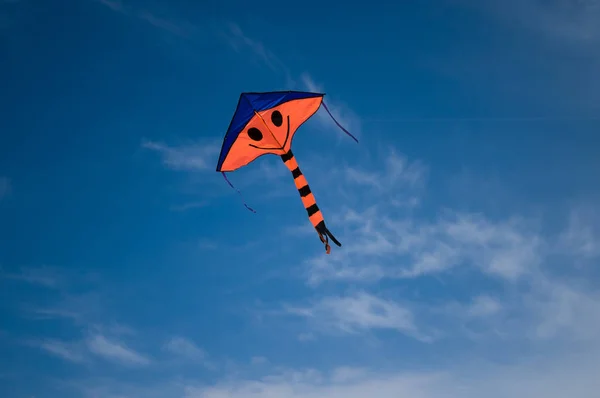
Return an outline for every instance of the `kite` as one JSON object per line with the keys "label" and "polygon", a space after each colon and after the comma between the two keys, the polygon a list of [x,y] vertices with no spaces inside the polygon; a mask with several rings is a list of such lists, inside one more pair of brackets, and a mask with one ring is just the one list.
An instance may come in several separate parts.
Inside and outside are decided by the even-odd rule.
{"label": "kite", "polygon": [[[221,172],[228,184],[235,189],[224,173],[234,171],[252,162],[261,156],[269,154],[278,155],[291,172],[309,219],[325,247],[326,253],[330,254],[329,238],[340,248],[342,244],[335,238],[326,226],[323,215],[316,203],[316,199],[299,167],[291,148],[293,138],[298,128],[317,112],[322,105],[338,127],[357,142],[359,141],[337,122],[323,101],[324,93],[294,91],[277,91],[273,92],[247,92],[240,95],[236,109],[224,138],[216,169],[217,172]],[[255,211],[243,203],[251,212]]]}

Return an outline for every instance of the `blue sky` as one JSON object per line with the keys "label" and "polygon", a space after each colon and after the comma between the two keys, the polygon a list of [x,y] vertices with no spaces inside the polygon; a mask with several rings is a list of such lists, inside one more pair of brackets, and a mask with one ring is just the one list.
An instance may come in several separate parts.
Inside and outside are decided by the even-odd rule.
{"label": "blue sky", "polygon": [[[305,1],[301,3],[218,1],[6,0],[0,1],[0,107],[0,389],[2,397],[333,398],[593,397],[600,387],[596,373],[600,365],[600,183],[600,81],[596,75],[600,67],[600,4],[596,1],[419,1],[362,3]],[[228,176],[257,214],[247,211],[237,195],[215,171],[219,147],[241,91],[322,90],[333,113],[361,142],[357,144],[340,131],[322,110],[298,130],[293,149],[331,230],[344,245],[327,256],[310,225],[288,171],[277,157],[265,157]]]}

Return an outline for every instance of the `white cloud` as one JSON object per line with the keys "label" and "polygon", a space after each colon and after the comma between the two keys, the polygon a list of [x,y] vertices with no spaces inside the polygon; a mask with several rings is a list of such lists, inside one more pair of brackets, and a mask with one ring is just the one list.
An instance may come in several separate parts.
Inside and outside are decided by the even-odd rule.
{"label": "white cloud", "polygon": [[309,332],[307,333],[300,333],[298,336],[298,340],[302,342],[312,341],[315,340],[316,337],[314,333]]}
{"label": "white cloud", "polygon": [[479,317],[483,317],[493,315],[497,313],[502,309],[502,305],[495,299],[491,297],[485,295],[481,295],[474,298],[473,299],[467,310],[469,316]]}
{"label": "white cloud", "polygon": [[240,53],[244,47],[249,49],[253,53],[267,66],[274,71],[286,71],[284,64],[280,61],[278,57],[273,53],[261,42],[251,38],[244,33],[240,27],[241,26],[231,22],[227,24],[227,30],[225,33],[228,43],[236,52]]}
{"label": "white cloud", "polygon": [[78,344],[63,342],[61,341],[47,339],[36,343],[40,348],[51,354],[71,362],[77,363],[81,363],[85,361],[85,357],[82,352],[81,348]]}
{"label": "white cloud", "polygon": [[21,316],[32,321],[58,320],[70,322],[78,328],[104,329],[108,332],[113,333],[120,329],[124,331],[126,328],[113,322],[106,328],[102,327],[104,298],[101,292],[98,275],[93,271],[86,270],[81,271],[71,268],[41,266],[39,267],[23,267],[17,272],[0,275],[2,277],[28,283],[38,288],[51,289],[51,294],[45,291],[41,302],[35,299],[36,295],[23,297],[20,306]]}
{"label": "white cloud", "polygon": [[268,363],[269,362],[267,359],[267,358],[260,356],[255,356],[251,358],[251,364],[254,365],[263,365]]}
{"label": "white cloud", "polygon": [[200,171],[213,170],[216,166],[216,160],[218,155],[219,147],[215,144],[194,144],[178,146],[169,146],[162,143],[150,141],[146,141],[142,143],[142,147],[148,149],[158,152],[161,155],[163,164],[172,169],[180,171]]}
{"label": "white cloud", "polygon": [[[478,213],[469,214],[447,210],[440,213],[437,218],[422,218],[410,208],[394,208],[393,201],[413,197],[420,199],[428,171],[426,167],[418,162],[410,162],[392,150],[377,158],[387,159],[387,168],[377,172],[354,165],[351,169],[330,168],[329,179],[314,182],[333,195],[342,197],[347,205],[338,207],[339,212],[327,213],[329,227],[342,226],[343,247],[326,256],[319,252],[305,263],[307,283],[316,290],[325,287],[361,284],[365,288],[372,288],[374,282],[397,279],[412,279],[440,275],[456,268],[500,282],[514,284],[529,281],[538,274],[546,244],[535,227],[537,224],[515,216],[504,220],[491,220]],[[363,296],[329,297],[316,301],[312,306],[292,305],[287,309],[304,317],[313,330],[301,333],[301,340],[315,339],[314,332],[334,329],[356,333],[381,329],[392,329],[428,342],[442,337],[438,327],[449,326],[443,334],[465,333],[470,337],[481,338],[481,332],[495,337],[525,333],[537,326],[526,320],[530,315],[518,310],[524,305],[522,297],[505,312],[503,300],[515,300],[510,297],[494,297],[479,293],[474,289],[471,303],[450,305],[425,299],[417,302],[415,291],[409,291],[402,304],[363,291]],[[511,331],[504,321],[508,316],[516,316],[519,320],[518,330]],[[383,300],[383,309],[375,310],[371,303],[378,303]],[[475,325],[469,318],[481,318]],[[453,302],[453,297],[447,297],[445,302]],[[321,163],[314,167],[325,168]]]}
{"label": "white cloud", "polygon": [[600,18],[600,3],[596,0],[580,0],[576,1],[562,0],[550,2],[530,2],[522,8],[526,14],[532,27],[553,35],[556,37],[562,37],[568,39],[583,41],[592,41],[597,42],[600,38],[600,27],[597,22]]}
{"label": "white cloud", "polygon": [[[56,356],[71,362],[80,363],[92,361],[93,356],[112,362],[124,365],[137,366],[147,365],[152,362],[149,358],[137,352],[122,342],[116,340],[117,337],[136,336],[138,332],[130,327],[113,321],[107,322],[102,296],[98,290],[96,275],[85,273],[81,274],[64,269],[45,267],[31,268],[21,268],[20,274],[9,274],[8,277],[44,287],[49,287],[55,289],[57,294],[53,301],[52,296],[45,295],[44,307],[29,304],[25,305],[23,316],[27,319],[41,322],[49,319],[68,321],[75,329],[80,331],[82,337],[67,341],[54,339],[30,340],[24,340],[25,344],[37,347]],[[70,293],[75,288],[76,294]]]}
{"label": "white cloud", "polygon": [[367,397],[390,398],[406,397],[417,398],[473,398],[488,397],[492,398],[519,397],[546,398],[561,398],[565,397],[592,398],[600,386],[597,376],[597,371],[600,361],[595,352],[587,354],[558,355],[550,361],[544,360],[515,362],[504,365],[482,362],[470,364],[454,363],[447,369],[424,371],[379,371],[341,367],[325,373],[314,370],[295,370],[254,379],[228,378],[212,386],[186,386],[184,398],[362,398]]}
{"label": "white cloud", "polygon": [[325,327],[332,328],[348,333],[353,333],[373,329],[389,329],[398,331],[422,341],[431,341],[430,337],[423,334],[416,327],[411,310],[402,306],[398,303],[392,301],[379,298],[365,292],[359,292],[352,295],[344,296],[335,296],[325,297],[309,307],[286,307],[286,311],[290,314],[309,318],[320,328]]}
{"label": "white cloud", "polygon": [[[482,397],[499,398],[511,397],[556,398],[570,397],[579,398],[593,398],[600,387],[597,373],[600,363],[598,349],[584,352],[563,353],[533,360],[512,361],[504,364],[482,361],[452,363],[446,368],[408,371],[361,368],[343,366],[335,367],[328,371],[312,369],[271,369],[256,377],[244,377],[235,373],[225,375],[218,381],[210,384],[188,379],[163,382],[149,381],[145,383],[121,382],[109,379],[80,381],[76,384],[85,397],[153,397],[214,398],[360,398],[368,397],[389,398],[407,397],[422,398],[478,398]],[[402,362],[404,358],[399,358],[397,362]]]}
{"label": "white cloud", "polygon": [[64,282],[64,278],[56,268],[45,266],[40,267],[22,267],[18,273],[8,273],[1,275],[5,278],[16,280],[49,288],[59,288]]}
{"label": "white cloud", "polygon": [[[308,261],[308,283],[314,286],[329,280],[373,282],[385,278],[414,278],[444,272],[456,266],[468,266],[503,279],[516,280],[535,269],[539,265],[543,243],[533,223],[517,216],[505,220],[493,221],[480,214],[463,213],[450,210],[443,211],[435,220],[419,218],[411,212],[393,210],[398,201],[406,202],[410,197],[419,202],[428,169],[418,162],[409,162],[392,151],[384,157],[388,166],[379,173],[350,167],[343,171],[343,184],[335,184],[348,200],[349,205],[341,208],[339,214],[330,215],[331,219],[346,227],[344,247],[328,256],[318,255]],[[360,203],[362,210],[357,210],[349,203]]]}
{"label": "white cloud", "polygon": [[600,343],[600,292],[596,286],[587,287],[581,283],[568,283],[563,280],[551,280],[539,274],[531,281],[530,292],[525,294],[523,300],[526,314],[531,317],[531,337],[536,340],[550,341]]}
{"label": "white cloud", "polygon": [[117,0],[97,0],[99,3],[109,8],[114,11],[118,12],[122,12],[124,11],[124,7],[121,1]]}
{"label": "white cloud", "polygon": [[156,14],[152,13],[147,10],[142,10],[137,13],[137,17],[155,27],[178,36],[186,37],[190,35],[194,30],[195,32],[195,27],[191,24],[179,21],[180,22],[175,22],[165,18],[157,16]]}
{"label": "white cloud", "polygon": [[550,1],[528,0],[509,0],[501,2],[474,2],[470,0],[461,1],[473,7],[480,8],[496,17],[510,21],[512,29],[518,24],[523,28],[545,36],[555,43],[564,43],[573,46],[595,46],[600,39],[600,28],[597,22],[600,17],[600,2],[596,0],[556,0]]}
{"label": "white cloud", "polygon": [[148,365],[151,361],[144,356],[129,348],[125,345],[121,343],[109,340],[104,335],[93,335],[86,341],[89,351],[103,358],[110,361],[125,365]]}
{"label": "white cloud", "polygon": [[559,238],[559,247],[568,253],[575,254],[587,259],[592,259],[600,256],[600,213],[595,206],[581,206],[572,210],[568,221],[568,225],[566,229]]}
{"label": "white cloud", "polygon": [[359,186],[369,187],[375,190],[377,194],[388,193],[393,193],[398,196],[397,190],[401,188],[406,188],[412,191],[416,190],[422,186],[428,174],[428,170],[426,166],[418,161],[411,162],[405,157],[397,153],[394,149],[390,149],[384,156],[384,168],[380,171],[372,171],[360,170],[352,166],[346,167],[344,171],[346,175],[346,180],[350,183]]}
{"label": "white cloud", "polygon": [[154,27],[177,36],[185,37],[189,37],[196,29],[193,25],[187,22],[180,20],[176,22],[163,16],[159,16],[155,13],[148,10],[129,6],[127,6],[119,0],[95,0],[99,3],[111,10],[120,14],[134,17],[149,24]]}
{"label": "white cloud", "polygon": [[177,336],[173,337],[165,344],[164,349],[174,355],[195,361],[207,362],[207,357],[206,353],[193,342],[191,340],[181,337]]}

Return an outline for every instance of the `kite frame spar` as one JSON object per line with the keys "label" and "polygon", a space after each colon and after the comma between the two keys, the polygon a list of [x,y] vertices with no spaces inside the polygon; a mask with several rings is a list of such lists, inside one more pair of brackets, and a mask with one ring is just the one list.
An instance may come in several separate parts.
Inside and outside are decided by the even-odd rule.
{"label": "kite frame spar", "polygon": [[[216,168],[216,172],[221,172],[226,181],[241,197],[241,192],[234,187],[227,177],[225,173],[234,171],[252,162],[261,156],[268,154],[278,155],[292,174],[295,184],[311,223],[317,232],[321,241],[325,245],[326,253],[330,253],[329,237],[338,246],[342,245],[331,233],[326,226],[321,212],[306,180],[300,169],[291,149],[292,140],[296,132],[301,125],[315,114],[322,105],[337,126],[358,143],[357,138],[350,133],[336,120],[323,100],[324,93],[297,91],[274,91],[270,92],[241,92],[237,106],[224,138]],[[287,119],[287,132],[282,144],[270,127],[278,128],[284,126],[284,119]],[[266,140],[261,131],[255,127],[266,128],[270,135]],[[255,145],[263,141],[272,143],[267,147]],[[244,206],[253,213],[257,212],[244,202]],[[270,114],[271,127],[265,119]],[[290,123],[294,123],[292,130]]]}

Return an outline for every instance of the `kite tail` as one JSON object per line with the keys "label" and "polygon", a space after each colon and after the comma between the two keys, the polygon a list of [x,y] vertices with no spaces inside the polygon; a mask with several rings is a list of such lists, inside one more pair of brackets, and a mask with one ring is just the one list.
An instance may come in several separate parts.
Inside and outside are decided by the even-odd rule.
{"label": "kite tail", "polygon": [[326,227],[322,213],[316,203],[316,199],[312,193],[306,179],[300,170],[297,162],[291,150],[290,150],[285,154],[281,156],[281,157],[285,165],[292,173],[296,187],[299,193],[304,206],[307,212],[309,220],[317,232],[322,243],[325,245],[326,253],[329,254],[331,249],[329,242],[330,238],[337,246],[341,246],[341,244],[331,233]]}
{"label": "kite tail", "polygon": [[324,101],[323,100],[322,104],[325,109],[329,115],[339,128],[343,131],[358,143],[358,141],[356,137],[354,136],[348,131],[337,121],[328,108]]}
{"label": "kite tail", "polygon": [[250,211],[254,213],[256,213],[257,212],[246,204],[243,198],[243,196],[239,190],[233,186],[233,185],[229,180],[226,175],[225,172],[221,172],[221,173],[226,181],[232,189],[236,190],[240,197],[245,207]]}

